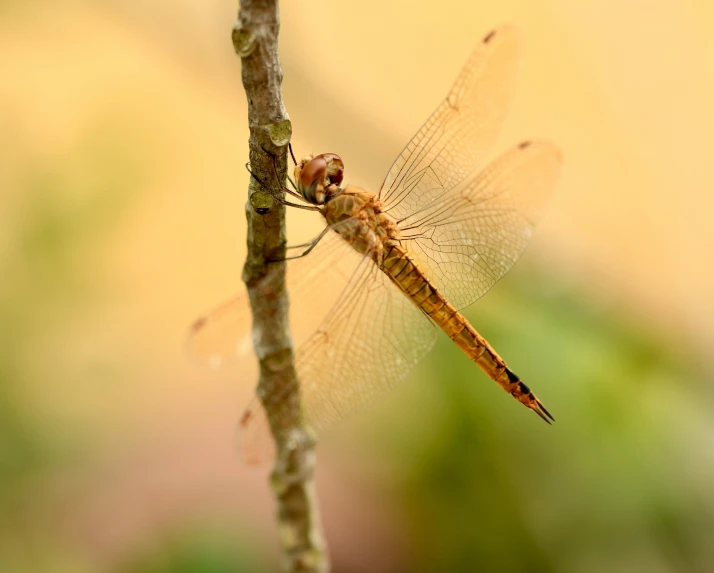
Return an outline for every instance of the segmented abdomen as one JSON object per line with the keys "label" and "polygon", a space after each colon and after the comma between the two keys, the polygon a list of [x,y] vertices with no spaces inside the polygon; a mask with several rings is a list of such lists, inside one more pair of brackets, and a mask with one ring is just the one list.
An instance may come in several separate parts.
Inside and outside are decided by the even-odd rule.
{"label": "segmented abdomen", "polygon": [[399,244],[386,244],[381,268],[404,293],[424,312],[493,380],[516,399],[539,414],[544,420],[548,421],[544,414],[553,419],[531,391],[507,365],[503,359],[494,351],[488,343],[430,282],[428,278]]}

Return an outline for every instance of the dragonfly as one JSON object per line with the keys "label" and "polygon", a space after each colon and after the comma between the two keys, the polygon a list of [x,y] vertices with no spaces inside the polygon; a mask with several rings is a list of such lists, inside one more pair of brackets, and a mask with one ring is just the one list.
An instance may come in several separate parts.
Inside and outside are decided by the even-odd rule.
{"label": "dragonfly", "polygon": [[[344,161],[334,152],[305,157],[295,165],[293,190],[284,186],[285,191],[322,216],[324,229],[287,268],[292,324],[302,325],[308,317],[315,321],[296,351],[293,364],[300,386],[300,396],[304,420],[318,433],[396,386],[431,349],[440,329],[502,389],[549,424],[555,420],[540,400],[460,312],[486,293],[515,263],[527,245],[559,175],[562,162],[560,151],[548,141],[525,140],[487,164],[487,156],[502,126],[514,88],[521,54],[521,37],[517,29],[505,26],[486,35],[476,48],[445,99],[396,158],[377,193],[351,185],[343,185]],[[249,328],[247,296],[237,297],[195,322],[188,341],[192,353],[215,364],[236,356]],[[265,416],[255,399],[241,419],[246,432]],[[303,318],[295,319],[292,312],[303,312]]]}

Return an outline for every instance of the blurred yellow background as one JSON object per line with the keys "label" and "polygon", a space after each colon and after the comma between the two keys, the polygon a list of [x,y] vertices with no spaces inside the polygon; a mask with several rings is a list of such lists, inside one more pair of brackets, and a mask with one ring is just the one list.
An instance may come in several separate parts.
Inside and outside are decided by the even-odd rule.
{"label": "blurred yellow background", "polygon": [[[714,340],[714,172],[711,168],[714,126],[714,6],[705,0],[644,2],[464,2],[302,2],[282,3],[281,53],[285,103],[293,123],[296,154],[335,152],[344,157],[348,181],[376,190],[396,154],[441,100],[474,46],[492,27],[509,22],[523,29],[526,49],[519,86],[498,150],[529,136],[557,141],[565,156],[565,174],[532,246],[514,271],[467,313],[474,324],[537,392],[559,421],[550,429],[508,398],[443,339],[406,386],[330,433],[319,452],[318,490],[335,571],[713,571],[714,567],[712,344]],[[246,102],[229,36],[237,11],[236,2],[67,0],[51,3],[9,0],[0,9],[0,572],[264,571],[276,568],[278,548],[266,472],[245,468],[235,453],[234,427],[255,383],[254,365],[215,374],[187,361],[182,344],[187,325],[205,310],[239,290],[245,239],[244,206],[248,182]],[[297,240],[309,235],[309,216],[290,212],[288,233]]]}

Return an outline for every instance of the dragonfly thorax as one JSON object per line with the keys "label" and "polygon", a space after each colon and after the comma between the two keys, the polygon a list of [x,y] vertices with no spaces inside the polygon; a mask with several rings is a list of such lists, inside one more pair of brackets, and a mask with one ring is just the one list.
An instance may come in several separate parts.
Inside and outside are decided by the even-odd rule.
{"label": "dragonfly thorax", "polygon": [[316,205],[324,205],[329,199],[340,191],[340,185],[343,179],[344,165],[340,157],[336,154],[328,153],[312,157],[311,155],[304,158],[296,165],[294,175],[299,193],[309,202]]}
{"label": "dragonfly thorax", "polygon": [[375,194],[355,186],[348,185],[340,190],[338,194],[328,200],[322,211],[328,225],[339,234],[356,250],[363,254],[370,254],[377,260],[381,259],[381,254],[386,244],[399,239],[399,230],[397,222],[388,214],[382,211],[382,203]]}

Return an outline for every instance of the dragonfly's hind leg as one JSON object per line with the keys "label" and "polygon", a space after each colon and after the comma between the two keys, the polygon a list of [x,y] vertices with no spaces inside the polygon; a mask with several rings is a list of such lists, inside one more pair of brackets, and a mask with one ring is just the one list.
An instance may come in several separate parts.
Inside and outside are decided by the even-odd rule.
{"label": "dragonfly's hind leg", "polygon": [[307,243],[289,246],[286,247],[286,250],[294,249],[299,248],[303,248],[307,247],[305,251],[298,255],[289,256],[282,259],[273,259],[266,262],[278,262],[292,260],[296,259],[301,258],[308,255],[317,245],[320,241],[327,233],[330,229],[330,227],[326,227],[320,234],[311,241]]}

